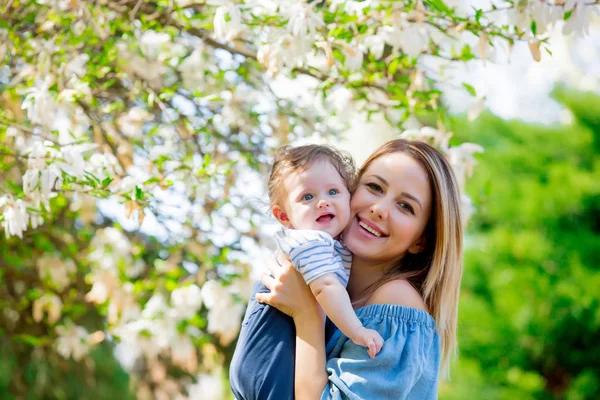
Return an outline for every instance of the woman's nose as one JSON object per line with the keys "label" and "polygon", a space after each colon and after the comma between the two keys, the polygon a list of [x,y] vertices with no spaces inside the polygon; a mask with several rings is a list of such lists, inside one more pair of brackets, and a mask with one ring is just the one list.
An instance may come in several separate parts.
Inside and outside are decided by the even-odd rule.
{"label": "woman's nose", "polygon": [[370,210],[371,215],[373,215],[376,219],[383,220],[388,217],[387,216],[387,211],[381,208],[379,204],[373,204]]}

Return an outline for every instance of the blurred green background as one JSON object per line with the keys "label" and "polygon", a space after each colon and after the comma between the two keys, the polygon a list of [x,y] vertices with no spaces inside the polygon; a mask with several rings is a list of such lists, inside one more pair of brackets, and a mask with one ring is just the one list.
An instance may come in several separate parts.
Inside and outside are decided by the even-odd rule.
{"label": "blurred green background", "polygon": [[598,269],[600,262],[600,98],[591,94],[571,92],[558,88],[553,96],[573,114],[573,124],[566,126],[540,126],[502,120],[489,114],[482,115],[475,123],[458,122],[453,129],[459,141],[472,141],[482,145],[485,151],[468,184],[468,192],[473,197],[477,210],[468,228],[466,240],[465,266],[460,305],[459,340],[459,361],[455,364],[451,382],[442,384],[440,399],[600,399],[600,275]]}

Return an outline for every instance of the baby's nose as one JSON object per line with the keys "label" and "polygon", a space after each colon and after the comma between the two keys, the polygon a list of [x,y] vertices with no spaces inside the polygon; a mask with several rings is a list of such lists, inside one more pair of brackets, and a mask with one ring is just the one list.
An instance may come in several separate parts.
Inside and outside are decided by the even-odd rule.
{"label": "baby's nose", "polygon": [[320,200],[318,203],[318,207],[320,208],[329,207],[330,204],[329,203],[327,200]]}

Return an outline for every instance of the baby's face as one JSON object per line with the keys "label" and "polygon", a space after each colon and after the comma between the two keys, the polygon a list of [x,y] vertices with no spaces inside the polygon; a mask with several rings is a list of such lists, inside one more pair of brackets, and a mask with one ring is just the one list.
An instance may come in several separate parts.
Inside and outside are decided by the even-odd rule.
{"label": "baby's face", "polygon": [[287,196],[285,209],[288,214],[292,229],[306,229],[324,231],[330,234],[334,238],[339,235],[349,222],[350,216],[350,194],[343,179],[333,165],[328,160],[315,160],[305,171],[291,175],[284,180],[284,186]]}

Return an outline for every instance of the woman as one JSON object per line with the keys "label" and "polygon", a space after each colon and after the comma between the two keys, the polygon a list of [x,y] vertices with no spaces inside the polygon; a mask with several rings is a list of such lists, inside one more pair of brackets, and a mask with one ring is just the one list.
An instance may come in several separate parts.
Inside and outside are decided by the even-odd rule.
{"label": "woman", "polygon": [[[254,298],[268,306],[250,305],[243,324],[262,323],[265,329],[251,337],[246,336],[243,328],[239,340],[245,344],[243,354],[236,353],[230,370],[232,386],[238,399],[291,399],[295,395],[296,399],[437,399],[437,386],[441,360],[443,370],[456,347],[456,327],[459,290],[462,273],[462,231],[460,213],[460,197],[456,180],[447,161],[439,151],[422,142],[394,140],[378,148],[359,170],[351,201],[352,220],[343,233],[344,244],[353,254],[352,269],[347,289],[358,316],[365,327],[376,330],[383,336],[385,343],[380,353],[372,360],[365,350],[331,328],[324,336],[325,322],[323,315],[301,276],[289,265],[270,269],[274,275],[262,278],[264,286]],[[295,333],[297,347],[284,346]],[[293,319],[292,327],[282,314],[277,312],[274,307]],[[295,355],[295,373],[289,366]],[[261,360],[271,360],[271,364],[263,364]],[[329,339],[326,349],[325,336]]]}

